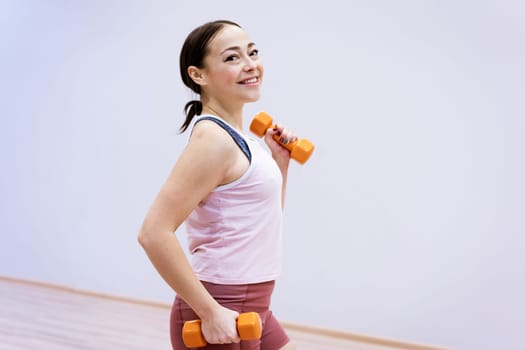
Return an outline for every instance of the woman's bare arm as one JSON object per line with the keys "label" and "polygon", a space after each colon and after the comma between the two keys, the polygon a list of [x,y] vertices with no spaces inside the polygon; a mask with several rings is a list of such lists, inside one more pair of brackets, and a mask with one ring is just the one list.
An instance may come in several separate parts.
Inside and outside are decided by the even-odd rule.
{"label": "woman's bare arm", "polygon": [[[196,125],[188,143],[154,201],[145,218],[139,234],[138,239],[155,268],[168,285],[183,299],[184,299],[203,321],[203,331],[205,323],[216,324],[227,324],[224,318],[236,318],[236,313],[231,311],[232,315],[226,315],[223,309],[206,290],[195,275],[187,258],[179,242],[174,233],[200,201],[227,178],[237,151],[236,146],[224,138],[228,136],[215,125],[203,121]],[[237,334],[235,330],[228,329],[222,332],[215,329],[216,334],[226,333],[229,338],[236,339]],[[222,339],[214,339],[212,335],[207,338],[209,342],[222,341]]]}
{"label": "woman's bare arm", "polygon": [[291,131],[277,124],[275,128],[267,130],[265,134],[265,141],[270,149],[272,156],[276,162],[281,172],[282,178],[281,205],[284,210],[285,202],[288,170],[290,159],[290,152],[284,147],[279,144],[273,137],[274,135],[278,135],[284,139],[282,140],[287,140],[290,142],[294,141],[296,137]]}

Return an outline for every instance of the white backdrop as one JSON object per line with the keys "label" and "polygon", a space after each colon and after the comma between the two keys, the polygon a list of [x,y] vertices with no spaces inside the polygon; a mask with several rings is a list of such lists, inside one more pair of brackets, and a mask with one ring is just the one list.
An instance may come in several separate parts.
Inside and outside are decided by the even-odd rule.
{"label": "white backdrop", "polygon": [[265,110],[318,145],[312,158],[306,165],[291,165],[285,228],[285,269],[273,299],[273,309],[281,320],[384,337],[471,350],[524,348],[525,242],[524,136],[525,56],[525,6],[517,1],[349,1],[289,2],[269,0],[257,4],[244,1],[0,1],[0,93],[1,219],[0,275],[31,279],[130,297],[170,302],[174,295],[155,272],[135,239],[144,215],[186,141],[187,135],[177,135],[184,103],[192,96],[178,78],[178,53],[184,37],[194,27],[210,19],[227,18],[240,22],[258,44],[266,69],[262,100],[246,108],[246,124],[258,110]]}

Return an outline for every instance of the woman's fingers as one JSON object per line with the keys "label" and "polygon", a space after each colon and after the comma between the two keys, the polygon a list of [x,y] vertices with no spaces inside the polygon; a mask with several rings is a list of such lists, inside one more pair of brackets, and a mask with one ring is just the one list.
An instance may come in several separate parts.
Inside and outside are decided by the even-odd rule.
{"label": "woman's fingers", "polygon": [[274,127],[274,130],[279,137],[279,142],[286,144],[293,142],[297,139],[296,135],[289,129],[282,126],[278,124]]}

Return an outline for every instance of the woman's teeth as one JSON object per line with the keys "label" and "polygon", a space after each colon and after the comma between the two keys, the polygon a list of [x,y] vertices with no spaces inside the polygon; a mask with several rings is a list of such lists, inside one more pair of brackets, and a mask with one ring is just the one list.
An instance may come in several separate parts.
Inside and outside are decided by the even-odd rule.
{"label": "woman's teeth", "polygon": [[258,78],[255,77],[255,78],[248,79],[241,82],[243,84],[252,84],[258,82]]}

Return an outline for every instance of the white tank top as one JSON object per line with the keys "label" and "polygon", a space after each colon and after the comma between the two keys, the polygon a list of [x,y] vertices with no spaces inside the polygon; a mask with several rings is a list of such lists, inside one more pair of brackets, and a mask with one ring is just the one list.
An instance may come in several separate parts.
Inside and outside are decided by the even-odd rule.
{"label": "white tank top", "polygon": [[[239,178],[231,183],[218,187],[203,200],[199,204],[185,221],[193,269],[200,280],[220,284],[243,284],[256,283],[274,280],[281,273],[282,246],[282,213],[281,200],[282,176],[280,171],[268,150],[258,140],[242,136],[223,120],[214,116],[211,118],[232,135],[241,148],[247,145],[251,154],[251,162],[245,173]],[[203,118],[210,119],[211,116],[201,116],[196,122]]]}

